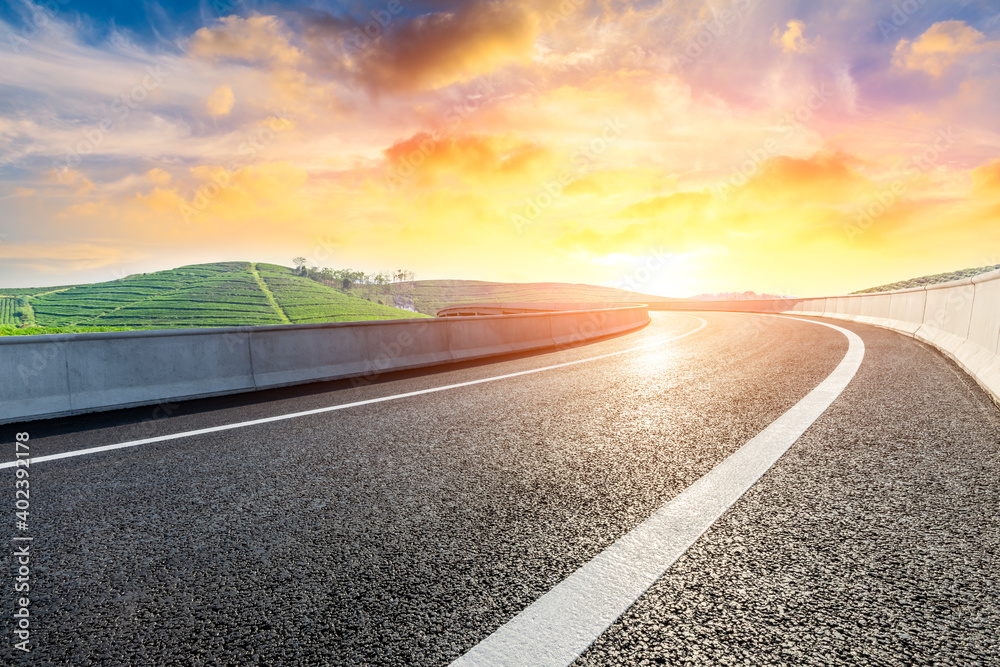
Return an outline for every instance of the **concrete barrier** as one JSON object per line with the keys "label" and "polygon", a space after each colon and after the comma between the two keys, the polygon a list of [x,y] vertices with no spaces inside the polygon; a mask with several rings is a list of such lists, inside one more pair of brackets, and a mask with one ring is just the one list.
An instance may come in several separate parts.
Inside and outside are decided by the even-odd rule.
{"label": "concrete barrier", "polygon": [[1000,271],[994,271],[974,277],[936,285],[882,293],[836,296],[814,299],[750,300],[735,302],[685,302],[680,310],[725,310],[741,312],[780,312],[792,315],[806,315],[867,323],[901,332],[934,346],[968,372],[1000,406]]}
{"label": "concrete barrier", "polygon": [[226,335],[156,336],[151,331],[114,333],[100,339],[81,338],[67,341],[66,352],[70,402],[73,411],[88,411],[108,405],[137,405],[157,402],[165,397],[194,395],[217,395],[250,390],[255,386],[245,332],[230,332]]}
{"label": "concrete barrier", "polygon": [[68,335],[54,335],[49,337],[12,337],[0,347],[0,421],[12,416],[43,414],[68,414],[72,409],[70,398],[68,366],[66,356]]}
{"label": "concrete barrier", "polygon": [[971,319],[975,287],[969,279],[928,287],[923,322],[915,335],[920,339],[950,351],[956,350],[968,337]]}
{"label": "concrete barrier", "polygon": [[372,377],[382,372],[410,369],[573,344],[640,328],[650,321],[644,304],[595,310],[404,320],[230,328],[170,330],[0,337],[0,423],[44,418],[237,393],[325,380]]}
{"label": "concrete barrier", "polygon": [[528,314],[502,315],[479,317],[461,317],[448,321],[451,357],[455,360],[465,360],[532,350],[554,346],[551,330],[550,314]]}
{"label": "concrete barrier", "polygon": [[252,372],[258,388],[277,387],[327,379],[369,374],[373,368],[369,353],[368,339],[364,328],[351,326],[327,327],[320,325],[310,325],[302,328],[274,329],[265,326],[250,333],[250,349]]}
{"label": "concrete barrier", "polygon": [[926,302],[926,290],[922,287],[888,293],[890,300],[889,316],[886,322],[877,324],[913,335],[922,324]]}
{"label": "concrete barrier", "polygon": [[474,316],[558,312],[565,311],[597,310],[647,305],[636,303],[584,302],[503,302],[499,303],[471,303],[452,306],[437,311],[437,317]]}

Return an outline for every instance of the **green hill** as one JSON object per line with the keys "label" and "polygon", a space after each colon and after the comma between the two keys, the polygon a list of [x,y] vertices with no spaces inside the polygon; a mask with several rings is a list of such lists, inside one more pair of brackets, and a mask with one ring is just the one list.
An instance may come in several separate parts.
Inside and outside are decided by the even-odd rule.
{"label": "green hill", "polygon": [[437,311],[450,306],[473,303],[558,302],[633,302],[652,303],[677,300],[608,287],[565,283],[508,283],[462,280],[424,280],[405,284],[402,289],[396,288],[394,296],[389,289],[365,286],[352,288],[352,294],[371,294],[373,298],[380,298],[385,302],[412,308],[420,313],[435,315]]}
{"label": "green hill", "polygon": [[172,328],[236,326],[413,318],[421,315],[359,298],[295,274],[292,269],[275,265],[244,262],[222,262],[181,267],[173,270],[129,276],[120,280],[82,285],[40,288],[0,289],[0,334],[22,334]]}
{"label": "green hill", "polygon": [[928,275],[870,288],[854,292],[854,294],[872,293],[906,289],[947,282],[970,277],[995,270],[1000,269],[1000,264],[966,269],[952,272]]}

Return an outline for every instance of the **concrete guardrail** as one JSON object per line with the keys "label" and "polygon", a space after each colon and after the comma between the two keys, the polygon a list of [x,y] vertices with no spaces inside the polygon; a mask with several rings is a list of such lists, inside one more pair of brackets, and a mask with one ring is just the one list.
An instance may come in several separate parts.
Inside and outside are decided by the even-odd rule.
{"label": "concrete guardrail", "polygon": [[563,347],[644,327],[650,320],[644,304],[625,307],[507,315],[317,324],[0,337],[0,423],[6,423],[222,395],[314,382],[348,378],[371,378],[383,372],[417,368],[527,351]]}
{"label": "concrete guardrail", "polygon": [[534,313],[564,311],[597,310],[635,306],[643,306],[648,304],[621,302],[614,303],[604,302],[595,303],[573,302],[515,302],[511,303],[470,303],[451,306],[440,310],[436,313],[438,317],[473,316]]}
{"label": "concrete guardrail", "polygon": [[888,292],[818,298],[703,302],[687,302],[653,307],[649,310],[683,310],[756,312],[814,316],[860,322],[895,330],[932,345],[954,361],[977,381],[1000,407],[1000,271],[992,271],[971,278],[922,287]]}

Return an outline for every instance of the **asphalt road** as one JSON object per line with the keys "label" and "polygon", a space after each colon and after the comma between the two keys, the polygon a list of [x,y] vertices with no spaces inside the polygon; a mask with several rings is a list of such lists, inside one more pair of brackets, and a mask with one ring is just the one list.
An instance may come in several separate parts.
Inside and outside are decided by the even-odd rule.
{"label": "asphalt road", "polygon": [[[708,326],[686,338],[550,370],[254,426],[35,464],[31,467],[32,654],[12,651],[14,594],[3,584],[4,659],[35,665],[231,665],[444,665],[459,657],[626,534],[793,407],[837,368],[849,346],[843,333],[805,321],[743,314],[699,313]],[[865,359],[848,387],[780,460],[578,659],[580,665],[665,664],[1000,664],[1000,482],[1000,414],[973,382],[932,349],[905,336],[867,326],[836,322],[864,339]],[[343,382],[3,427],[12,459],[14,431],[28,431],[34,457],[485,379],[628,350],[695,329],[700,323],[689,314],[653,313],[653,323],[640,332],[566,350],[430,371],[385,375],[372,385]],[[14,470],[1,473],[13,515]],[[15,537],[12,518],[3,531]]]}

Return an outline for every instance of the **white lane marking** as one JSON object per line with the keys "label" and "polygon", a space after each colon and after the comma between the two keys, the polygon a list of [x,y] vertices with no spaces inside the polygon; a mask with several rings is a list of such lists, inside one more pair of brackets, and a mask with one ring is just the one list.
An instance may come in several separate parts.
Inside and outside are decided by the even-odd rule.
{"label": "white lane marking", "polygon": [[[650,348],[687,337],[703,329],[708,324],[704,319],[691,315],[686,315],[702,323],[697,327],[682,334],[658,339],[650,343],[618,351],[544,367],[442,386],[304,411],[299,412],[189,431],[85,449],[30,458],[31,464],[86,455],[178,439],[285,420],[355,407],[427,394],[516,377],[566,367],[616,356]],[[0,468],[16,467],[18,461],[0,462]]]}
{"label": "white lane marking", "polygon": [[570,665],[676,561],[735,501],[741,497],[787,450],[844,390],[859,368],[864,355],[864,343],[855,333],[836,326],[810,320],[801,320],[838,330],[848,338],[850,348],[838,366],[823,382],[768,427],[640,524],[514,617],[456,661],[452,667],[515,665],[519,667]]}

